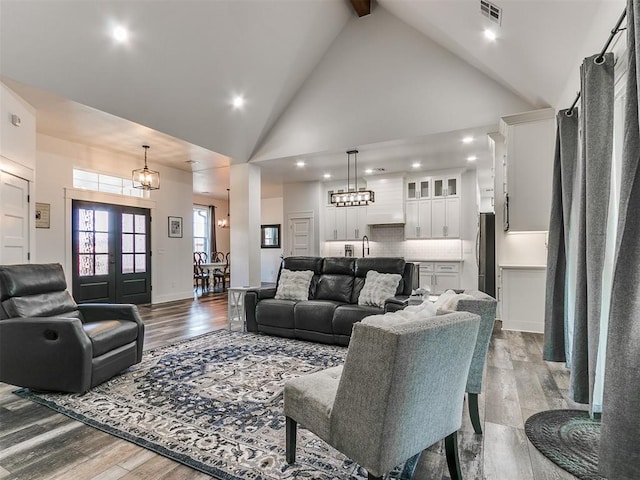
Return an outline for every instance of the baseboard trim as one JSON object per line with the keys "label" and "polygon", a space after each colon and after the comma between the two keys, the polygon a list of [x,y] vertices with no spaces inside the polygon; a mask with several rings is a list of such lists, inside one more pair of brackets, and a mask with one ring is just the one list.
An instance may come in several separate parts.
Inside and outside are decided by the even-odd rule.
{"label": "baseboard trim", "polygon": [[163,303],[192,298],[194,297],[194,293],[191,289],[190,291],[178,292],[173,292],[169,294],[154,296],[152,294],[152,299],[151,304],[153,305]]}

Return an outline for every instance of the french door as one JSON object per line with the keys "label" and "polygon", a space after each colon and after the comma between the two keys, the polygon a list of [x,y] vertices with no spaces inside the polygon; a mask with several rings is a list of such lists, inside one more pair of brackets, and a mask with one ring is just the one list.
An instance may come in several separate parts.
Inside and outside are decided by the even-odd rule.
{"label": "french door", "polygon": [[145,304],[151,302],[150,213],[148,209],[73,200],[72,205],[73,217],[72,226],[73,282],[73,295],[78,303],[96,302]]}

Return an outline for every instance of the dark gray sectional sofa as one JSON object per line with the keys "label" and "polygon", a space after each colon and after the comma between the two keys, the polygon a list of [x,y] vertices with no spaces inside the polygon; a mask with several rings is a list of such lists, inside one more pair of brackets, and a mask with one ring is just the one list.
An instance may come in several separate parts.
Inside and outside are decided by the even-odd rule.
{"label": "dark gray sectional sofa", "polygon": [[[412,289],[417,287],[417,274],[414,263],[406,263],[403,258],[381,257],[351,258],[347,257],[286,257],[282,263],[278,278],[283,268],[294,271],[309,270],[314,272],[309,289],[309,299],[305,301],[274,299],[277,287],[252,289],[247,292],[245,298],[245,306],[247,326],[248,331],[331,344],[348,346],[353,324],[367,316],[402,309],[407,305]],[[365,283],[365,276],[370,269],[382,273],[396,273],[402,276],[394,297],[387,299],[383,308],[372,306],[358,305],[359,294]]]}

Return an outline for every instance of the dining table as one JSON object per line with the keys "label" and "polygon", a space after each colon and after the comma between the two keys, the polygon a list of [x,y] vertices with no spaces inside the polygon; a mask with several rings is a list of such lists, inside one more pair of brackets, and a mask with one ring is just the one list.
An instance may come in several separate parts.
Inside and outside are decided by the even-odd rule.
{"label": "dining table", "polygon": [[[225,262],[218,262],[204,263],[204,262],[199,264],[200,268],[208,272],[210,278],[213,279],[214,272],[217,270],[224,272],[225,268],[228,264]],[[228,289],[228,284],[227,287]]]}
{"label": "dining table", "polygon": [[223,270],[227,266],[227,262],[214,262],[210,263],[200,263],[199,265],[202,269],[207,270],[211,275],[216,269]]}

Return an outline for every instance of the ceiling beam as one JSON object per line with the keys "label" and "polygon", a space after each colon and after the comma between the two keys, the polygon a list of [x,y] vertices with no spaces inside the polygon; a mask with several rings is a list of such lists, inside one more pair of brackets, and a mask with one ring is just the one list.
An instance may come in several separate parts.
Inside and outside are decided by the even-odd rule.
{"label": "ceiling beam", "polygon": [[371,14],[371,0],[350,0],[351,3],[358,16],[361,17]]}

